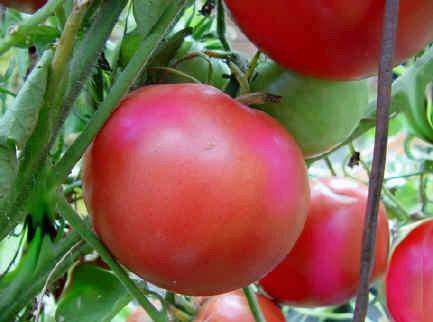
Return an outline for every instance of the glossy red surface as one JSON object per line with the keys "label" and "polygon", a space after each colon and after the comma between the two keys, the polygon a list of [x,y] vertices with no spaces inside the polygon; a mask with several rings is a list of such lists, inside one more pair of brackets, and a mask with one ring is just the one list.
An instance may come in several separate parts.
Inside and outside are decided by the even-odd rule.
{"label": "glossy red surface", "polygon": [[[213,297],[207,301],[203,307],[200,310],[194,322],[256,322],[250,310],[247,300],[241,291],[238,291]],[[260,308],[267,322],[284,322],[285,319],[279,307],[266,298],[258,294],[257,298]]]}
{"label": "glossy red surface", "polygon": [[99,134],[85,156],[83,181],[85,201],[91,214],[95,230],[120,262],[145,279],[161,287],[189,295],[214,295],[240,288],[260,278],[278,264],[290,250],[299,236],[305,223],[309,197],[308,181],[302,155],[294,140],[279,123],[264,113],[244,106],[216,89],[205,85],[180,84],[151,86],[139,89],[128,96],[114,113]]}
{"label": "glossy red surface", "polygon": [[[272,58],[285,67],[307,75],[333,79],[350,79],[363,77],[377,73],[384,6],[385,0],[271,0],[267,1],[257,0],[242,1],[238,0],[225,0],[239,26],[254,43]],[[433,0],[401,0],[398,31],[398,38],[395,62],[399,62],[414,55],[433,39]]]}
{"label": "glossy red surface", "polygon": [[[266,292],[272,297],[295,306],[322,306],[342,304],[355,295],[359,283],[360,259],[363,230],[368,190],[363,184],[347,179],[330,178],[312,182],[311,188],[311,202],[306,224],[301,236],[296,243],[294,248],[280,265],[260,282]],[[389,246],[389,230],[385,208],[381,206],[379,215],[376,250],[376,259],[372,279],[375,279],[385,273]]]}
{"label": "glossy red surface", "polygon": [[418,226],[398,245],[392,255],[386,278],[386,283],[387,305],[394,322],[431,322],[433,319],[432,313],[433,309],[433,220],[429,220]]}
{"label": "glossy red surface", "polygon": [[8,7],[10,7],[27,12],[33,12],[42,7],[47,1],[48,0],[0,0],[0,4],[2,4]]}

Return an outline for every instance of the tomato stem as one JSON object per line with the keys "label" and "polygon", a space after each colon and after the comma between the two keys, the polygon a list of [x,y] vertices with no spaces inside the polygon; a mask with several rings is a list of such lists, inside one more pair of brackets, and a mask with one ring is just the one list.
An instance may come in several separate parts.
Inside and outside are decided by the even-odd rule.
{"label": "tomato stem", "polygon": [[379,204],[383,184],[386,161],[389,121],[389,111],[391,103],[392,73],[393,58],[395,49],[397,32],[398,18],[399,0],[386,0],[382,39],[381,57],[379,67],[379,83],[378,88],[377,111],[376,130],[374,152],[370,182],[368,199],[366,211],[361,260],[360,282],[353,321],[356,322],[365,322],[368,306],[369,283],[373,265]]}
{"label": "tomato stem", "polygon": [[254,317],[255,321],[256,322],[266,322],[266,319],[261,311],[260,307],[258,303],[257,297],[253,288],[251,284],[243,289],[244,293],[246,297],[251,311]]}

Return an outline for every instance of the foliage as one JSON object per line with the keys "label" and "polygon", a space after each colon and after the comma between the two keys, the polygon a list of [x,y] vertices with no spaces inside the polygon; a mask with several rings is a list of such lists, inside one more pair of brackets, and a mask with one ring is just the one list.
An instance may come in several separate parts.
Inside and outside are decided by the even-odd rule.
{"label": "foliage", "polygon": [[[167,321],[169,317],[182,321],[190,320],[195,314],[195,299],[173,294],[135,278],[121,267],[100,242],[88,224],[88,216],[82,198],[81,157],[107,119],[130,90],[145,85],[172,82],[191,82],[208,83],[242,100],[252,91],[250,86],[258,76],[259,55],[247,57],[231,49],[227,41],[224,8],[221,1],[154,0],[51,0],[41,9],[30,16],[10,8],[1,12],[0,36],[0,322],[21,321],[62,321],[125,321],[134,302],[141,304],[155,321]],[[433,137],[433,47],[427,47],[423,52],[395,69],[392,102],[390,150],[382,199],[388,209],[393,235],[393,244],[414,223],[433,216]],[[373,77],[370,83],[370,104],[362,119],[350,136],[326,154],[308,161],[310,176],[327,176],[335,174],[366,182],[371,167],[376,103],[375,99],[376,81]],[[354,306],[352,301],[340,307],[305,309],[283,306],[287,321],[323,322],[352,321]],[[368,322],[382,322],[388,319],[380,283],[372,287]],[[89,263],[89,256],[103,258],[104,268]],[[252,102],[259,108],[271,95],[259,95],[259,102]],[[337,91],[331,100],[340,99]]]}

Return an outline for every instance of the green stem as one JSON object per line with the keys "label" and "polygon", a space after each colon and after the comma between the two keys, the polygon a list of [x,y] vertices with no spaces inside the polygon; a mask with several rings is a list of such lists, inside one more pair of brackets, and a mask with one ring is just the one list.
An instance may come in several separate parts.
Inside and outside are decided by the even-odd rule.
{"label": "green stem", "polygon": [[258,50],[251,60],[248,66],[248,68],[245,74],[245,78],[250,82],[251,81],[258,64],[261,54],[260,50],[259,52]]}
{"label": "green stem", "polygon": [[186,80],[188,80],[193,83],[199,84],[203,84],[200,81],[192,76],[177,69],[169,67],[165,67],[159,66],[157,67],[150,67],[149,70],[153,70],[166,71],[164,72],[170,73],[177,76],[182,77]]}
{"label": "green stem", "polygon": [[58,44],[53,60],[47,92],[49,97],[48,101],[51,101],[52,109],[58,109],[59,104],[59,100],[63,97],[64,91],[58,89],[65,87],[59,85],[64,82],[67,77],[69,64],[72,54],[76,38],[87,8],[89,4],[89,0],[78,4],[74,4],[71,15],[68,18],[65,24],[64,30]]}
{"label": "green stem", "polygon": [[163,322],[167,321],[166,315],[166,311],[159,312],[150,302],[145,296],[144,294],[129,277],[127,272],[120,266],[108,250],[96,236],[91,229],[80,217],[70,205],[66,201],[62,196],[57,196],[56,202],[59,213],[69,222],[74,230],[78,232],[81,236],[91,247],[97,251],[106,264],[110,267],[113,272],[122,283],[132,296],[134,296],[143,308],[154,321],[159,322]]}
{"label": "green stem", "polygon": [[230,45],[229,44],[226,38],[226,30],[225,13],[224,6],[222,0],[217,0],[217,33],[220,40],[225,51],[231,51]]}
{"label": "green stem", "polygon": [[243,290],[248,302],[251,311],[254,317],[255,321],[256,322],[266,322],[266,319],[261,311],[257,298],[252,286],[251,285],[246,287]]}
{"label": "green stem", "polygon": [[0,40],[0,55],[1,55],[15,45],[18,40],[17,37],[22,29],[27,29],[31,27],[35,26],[41,23],[54,13],[58,6],[62,4],[64,0],[49,0],[43,7],[32,15],[21,22],[13,28],[11,30],[4,38]]}
{"label": "green stem", "polygon": [[135,54],[125,69],[116,80],[109,94],[99,107],[97,111],[88,125],[82,133],[74,142],[72,146],[68,149],[63,157],[54,167],[50,174],[48,181],[49,187],[54,187],[62,183],[66,178],[73,167],[79,160],[88,146],[125,95],[148,62],[154,52],[163,39],[166,34],[177,20],[178,16],[189,2],[189,0],[177,0],[167,11],[161,19],[156,25],[150,35],[143,41]]}
{"label": "green stem", "polygon": [[330,156],[326,156],[324,159],[325,162],[332,176],[337,176],[337,174],[334,168],[333,167],[332,163],[329,157]]}

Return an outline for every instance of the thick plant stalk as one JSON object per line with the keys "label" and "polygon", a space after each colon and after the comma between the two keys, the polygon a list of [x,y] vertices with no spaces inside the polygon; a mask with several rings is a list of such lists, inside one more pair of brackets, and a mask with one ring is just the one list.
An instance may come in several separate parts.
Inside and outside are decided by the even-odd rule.
{"label": "thick plant stalk", "polygon": [[258,303],[257,297],[251,285],[244,288],[243,291],[247,299],[251,312],[254,316],[255,322],[266,322],[266,319],[261,311],[260,307]]}
{"label": "thick plant stalk", "polygon": [[369,282],[374,262],[374,254],[376,238],[377,222],[378,211],[385,170],[389,121],[389,110],[391,102],[392,75],[393,59],[396,41],[398,21],[399,0],[386,0],[382,40],[381,56],[379,68],[379,82],[378,89],[377,110],[376,131],[373,162],[370,178],[368,201],[366,211],[361,260],[360,281],[353,322],[361,322],[365,321],[368,307]]}

